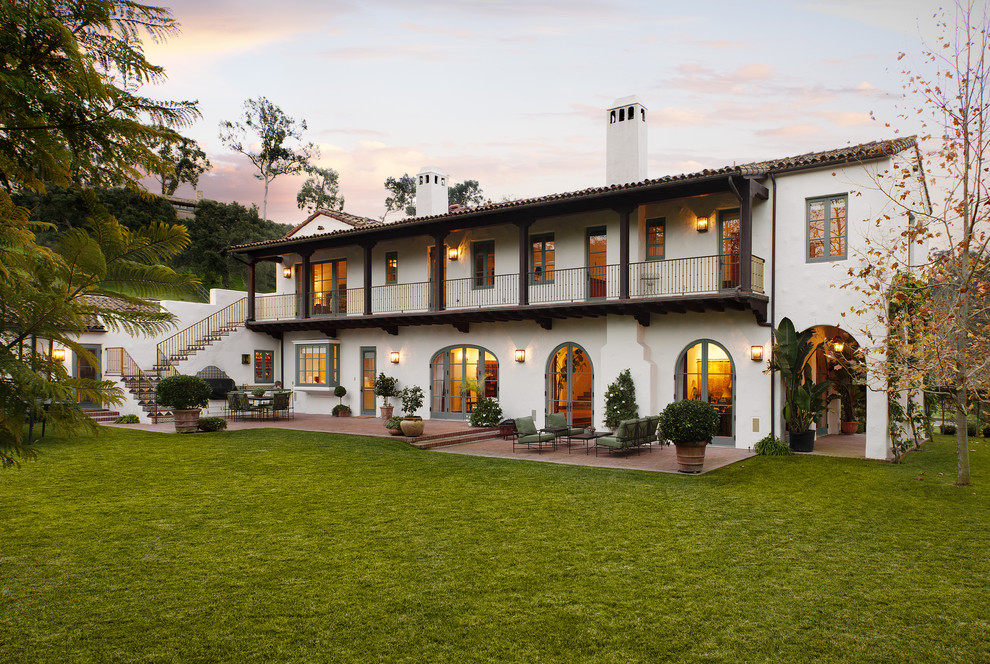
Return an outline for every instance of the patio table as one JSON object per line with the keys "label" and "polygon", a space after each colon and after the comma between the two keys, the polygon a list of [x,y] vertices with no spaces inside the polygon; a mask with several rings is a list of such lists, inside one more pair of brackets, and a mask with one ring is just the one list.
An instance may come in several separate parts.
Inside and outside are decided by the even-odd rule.
{"label": "patio table", "polygon": [[571,442],[575,440],[584,441],[586,455],[590,452],[589,441],[592,441],[602,437],[612,435],[612,432],[608,431],[596,431],[594,432],[584,432],[579,434],[569,435],[567,437],[568,452],[570,455],[571,447]]}
{"label": "patio table", "polygon": [[538,430],[542,433],[552,433],[554,436],[553,449],[556,450],[558,440],[566,435],[569,429],[566,427],[545,427]]}

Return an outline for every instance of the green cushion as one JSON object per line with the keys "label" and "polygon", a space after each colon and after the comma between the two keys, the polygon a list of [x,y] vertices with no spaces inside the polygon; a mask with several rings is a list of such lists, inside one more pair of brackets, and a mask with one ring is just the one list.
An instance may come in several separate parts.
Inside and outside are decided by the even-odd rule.
{"label": "green cushion", "polygon": [[554,434],[550,433],[533,433],[535,434],[520,435],[518,439],[518,444],[531,444],[541,442],[546,442],[553,441],[555,438]]}
{"label": "green cushion", "polygon": [[622,420],[614,433],[614,437],[619,439],[630,438],[635,435],[635,426],[636,420]]}
{"label": "green cushion", "polygon": [[622,449],[624,445],[622,441],[613,436],[606,437],[602,437],[595,440],[597,445],[609,447],[615,449]]}
{"label": "green cushion", "polygon": [[568,428],[567,433],[566,435],[571,436],[580,434],[584,432],[584,429],[580,427],[575,427],[573,428]]}
{"label": "green cushion", "polygon": [[528,434],[536,434],[537,430],[531,416],[525,416],[527,417],[516,418],[515,422],[516,430],[520,436]]}
{"label": "green cushion", "polygon": [[549,413],[546,418],[546,424],[547,428],[562,428],[567,426],[565,413]]}

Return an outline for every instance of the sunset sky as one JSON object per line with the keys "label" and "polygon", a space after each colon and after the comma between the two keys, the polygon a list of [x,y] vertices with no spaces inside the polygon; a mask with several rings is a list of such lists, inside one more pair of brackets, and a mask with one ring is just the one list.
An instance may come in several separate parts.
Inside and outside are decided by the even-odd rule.
{"label": "sunset sky", "polygon": [[[239,119],[244,99],[264,96],[309,127],[305,137],[321,147],[320,165],[338,169],[348,212],[377,218],[384,214],[384,179],[432,165],[445,169],[453,182],[478,179],[487,197],[496,201],[604,185],[605,110],[616,98],[636,94],[649,110],[650,177],[832,148],[894,136],[886,120],[908,135],[918,128],[897,118],[905,67],[919,67],[922,39],[935,42],[933,14],[940,4],[929,0],[702,1],[679,3],[645,0],[444,0],[174,1],[168,4],[183,33],[163,44],[146,43],[150,61],[165,66],[169,82],[145,92],[163,99],[198,99],[203,118],[184,132],[201,143],[216,168],[198,184],[207,198],[261,205],[263,189],[246,157],[225,150],[218,139],[218,122]],[[294,224],[305,218],[294,202],[302,178],[282,177],[273,184],[268,207],[271,220]],[[176,195],[193,196],[186,184]],[[910,55],[898,63],[899,51]]]}

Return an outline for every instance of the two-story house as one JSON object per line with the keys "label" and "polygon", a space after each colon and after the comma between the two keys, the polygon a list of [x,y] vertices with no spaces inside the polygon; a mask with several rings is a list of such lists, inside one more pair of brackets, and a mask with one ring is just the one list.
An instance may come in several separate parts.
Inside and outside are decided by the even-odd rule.
{"label": "two-story house", "polygon": [[[214,291],[210,304],[162,303],[180,317],[181,330],[152,344],[96,334],[86,340],[109,367],[107,374],[124,376],[218,370],[240,383],[282,383],[295,391],[297,412],[330,413],[335,385],[344,385],[356,414],[375,415],[374,378],[380,372],[398,378],[400,386],[420,385],[428,395],[423,417],[466,419],[480,396],[498,399],[507,417],[563,412],[573,424],[603,426],[605,389],[624,368],[632,371],[640,413],[657,413],[670,401],[695,397],[710,402],[723,414],[716,444],[750,447],[768,433],[782,434],[780,383],[765,371],[773,325],[788,315],[799,329],[815,328],[824,342],[865,343],[858,331],[872,326],[876,340],[884,337],[873,319],[850,312],[859,302],[856,290],[836,288],[860,262],[866,236],[897,235],[908,228],[908,216],[886,189],[895,166],[917,174],[906,188],[911,199],[925,201],[925,186],[914,138],[900,138],[774,160],[651,179],[647,177],[647,109],[634,97],[619,100],[605,112],[607,186],[468,208],[448,208],[446,174],[434,167],[417,173],[417,216],[388,223],[338,212],[318,211],[281,239],[232,248],[248,263],[277,262],[281,274],[275,295]],[[877,383],[866,394],[867,428],[865,456],[887,458],[887,396]],[[819,433],[838,433],[838,403],[818,426]],[[819,376],[829,369],[822,353],[814,365]],[[925,255],[922,246],[903,265]]]}
{"label": "two-story house", "polygon": [[[772,430],[782,435],[779,388],[764,371],[774,322],[788,315],[800,329],[819,326],[822,338],[855,341],[856,331],[870,323],[850,315],[855,291],[836,289],[863,248],[863,239],[887,215],[880,232],[901,232],[908,224],[875,175],[918,159],[914,138],[903,138],[780,159],[652,179],[646,178],[647,109],[634,96],[619,101],[603,115],[607,136],[607,186],[468,208],[447,209],[447,176],[438,168],[424,168],[417,176],[417,217],[388,223],[328,211],[313,215],[284,238],[234,248],[251,263],[278,261],[284,274],[275,295],[258,296],[249,289],[246,328],[276,340],[271,360],[285,384],[296,390],[298,411],[329,412],[333,387],[340,383],[356,396],[356,412],[374,414],[373,377],[380,372],[397,377],[402,385],[421,385],[430,397],[422,415],[429,418],[467,418],[480,394],[498,399],[507,417],[563,411],[574,425],[603,424],[605,387],[625,368],[631,369],[641,413],[657,413],[672,399],[706,399],[723,414],[717,444],[749,447]],[[866,456],[887,457],[886,398],[882,391],[869,391]],[[819,425],[819,432],[839,430],[835,414]],[[925,196],[919,167],[915,197]]]}

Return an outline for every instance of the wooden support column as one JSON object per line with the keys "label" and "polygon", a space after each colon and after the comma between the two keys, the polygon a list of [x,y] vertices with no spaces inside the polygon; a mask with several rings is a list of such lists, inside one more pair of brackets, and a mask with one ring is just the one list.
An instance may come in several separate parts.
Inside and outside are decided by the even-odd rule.
{"label": "wooden support column", "polygon": [[518,272],[519,276],[518,291],[518,304],[524,306],[529,304],[529,279],[530,267],[529,263],[530,253],[529,230],[534,220],[533,219],[516,222],[518,228],[519,246]]}
{"label": "wooden support column", "polygon": [[433,305],[432,310],[437,311],[441,311],[445,309],[445,304],[444,300],[445,292],[445,267],[447,259],[445,251],[444,242],[448,234],[445,230],[431,235],[435,239],[434,250],[433,299]]}
{"label": "wooden support column", "polygon": [[730,180],[734,190],[740,200],[740,233],[739,260],[740,290],[744,292],[752,292],[752,246],[753,224],[753,203],[755,199],[768,200],[768,189],[752,178],[746,178],[741,181],[741,186],[737,188],[734,183]]}
{"label": "wooden support column", "polygon": [[301,318],[310,318],[311,302],[312,298],[311,289],[312,282],[311,265],[311,261],[312,251],[300,251],[299,254],[301,258],[301,273],[300,282],[302,289],[300,300],[301,311],[297,312]]}
{"label": "wooden support column", "polygon": [[629,234],[630,224],[630,216],[635,208],[623,208],[617,210],[620,218],[619,259],[620,263],[619,284],[619,299],[629,299],[630,264],[629,266],[630,242]]}
{"label": "wooden support column", "polygon": [[364,267],[363,265],[364,281],[363,295],[364,297],[364,306],[363,311],[365,316],[372,316],[372,252],[375,242],[369,242],[362,244]]}
{"label": "wooden support column", "polygon": [[255,321],[256,277],[256,265],[258,258],[249,255],[248,262],[249,272],[248,279],[247,321]]}

